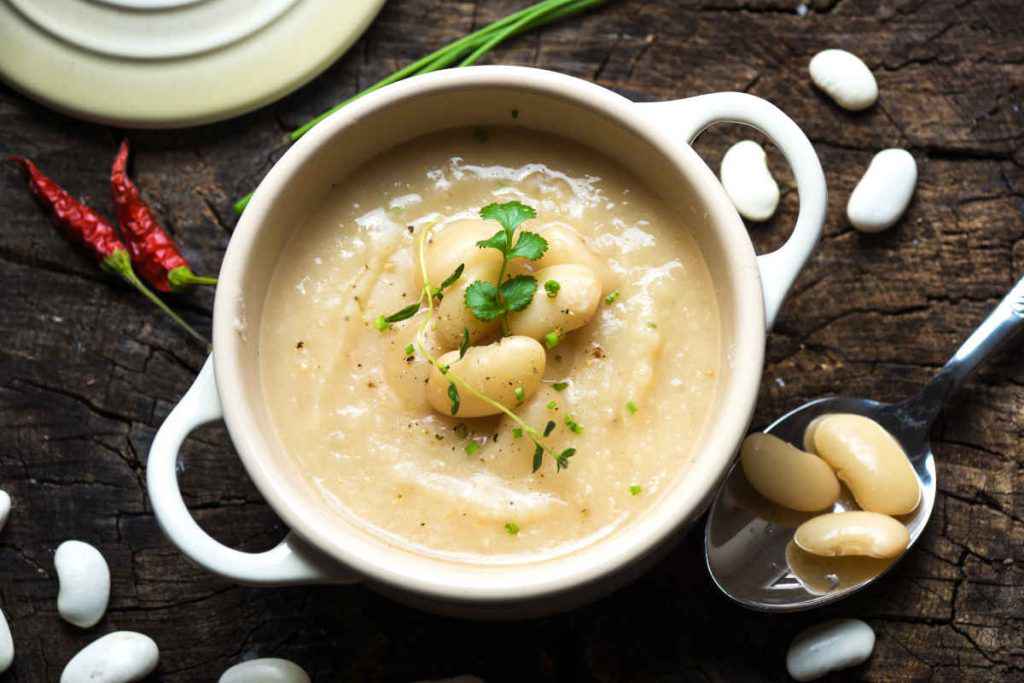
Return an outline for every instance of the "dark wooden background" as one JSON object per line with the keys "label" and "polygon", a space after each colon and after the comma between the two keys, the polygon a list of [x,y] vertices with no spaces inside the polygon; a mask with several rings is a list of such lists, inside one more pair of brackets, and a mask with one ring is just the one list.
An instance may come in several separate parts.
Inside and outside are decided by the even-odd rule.
{"label": "dark wooden background", "polygon": [[[1024,680],[1024,365],[1018,348],[986,366],[948,410],[933,434],[941,490],[930,528],[892,577],[842,604],[811,614],[766,617],[737,608],[714,590],[702,566],[699,528],[692,531],[667,560],[634,585],[588,608],[536,622],[484,625],[437,618],[401,607],[360,587],[255,589],[233,586],[190,566],[159,532],[144,491],[145,459],[155,429],[190,384],[205,354],[131,291],[115,284],[52,229],[13,168],[0,169],[0,484],[16,503],[0,541],[0,603],[13,628],[17,656],[4,681],[56,681],[70,656],[101,633],[128,628],[153,636],[162,651],[156,681],[213,681],[228,665],[253,656],[285,656],[304,666],[316,681],[406,681],[470,672],[492,681],[594,681],[785,680],[784,650],[795,632],[828,616],[856,616],[870,621],[879,636],[874,657],[848,676],[868,680]],[[494,62],[540,66],[590,79],[639,101],[739,89],[767,98],[791,114],[813,140],[827,173],[831,198],[824,241],[799,281],[771,336],[756,425],[810,398],[834,391],[893,400],[908,395],[938,368],[1024,270],[1024,9],[1018,0],[807,0],[806,12],[797,12],[799,0],[625,0],[512,42],[491,56]],[[216,272],[234,223],[230,202],[253,187],[283,149],[286,130],[428,51],[524,5],[523,0],[391,0],[369,32],[346,56],[313,83],[273,106],[233,121],[185,131],[128,132],[137,149],[136,178],[200,272]],[[78,194],[109,213],[107,172],[122,131],[69,120],[0,86],[0,153],[25,153]],[[196,519],[217,537],[244,549],[268,549],[285,531],[238,465],[223,428],[209,428],[189,441],[181,481]],[[880,236],[859,235],[844,220],[845,201],[873,153],[890,145],[908,148],[919,163],[920,181],[911,209],[898,227]],[[110,609],[99,626],[83,633],[57,618],[53,549],[73,537],[100,547],[114,574]],[[879,104],[864,114],[845,113],[813,89],[805,70],[813,53],[831,47],[849,48],[868,61],[881,87]],[[782,242],[798,204],[789,173],[772,150],[773,168],[787,190],[773,222],[750,227],[761,251]],[[706,134],[696,146],[713,167],[742,130],[726,125]],[[212,296],[204,291],[172,302],[195,326],[209,330]]]}

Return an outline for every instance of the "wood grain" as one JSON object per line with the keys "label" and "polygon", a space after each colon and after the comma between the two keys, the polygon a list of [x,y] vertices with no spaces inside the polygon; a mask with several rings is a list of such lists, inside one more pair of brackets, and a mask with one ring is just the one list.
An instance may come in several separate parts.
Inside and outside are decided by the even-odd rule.
{"label": "wood grain", "polygon": [[[132,292],[113,283],[52,229],[11,167],[0,172],[0,291],[4,292],[0,352],[0,484],[16,501],[11,520],[0,535],[0,603],[12,625],[18,655],[8,681],[55,681],[71,655],[103,632],[136,629],[155,638],[163,654],[153,682],[210,681],[241,658],[282,655],[300,663],[319,681],[397,681],[475,672],[490,681],[690,681],[785,680],[784,651],[795,632],[827,616],[865,617],[879,633],[875,656],[849,676],[862,680],[1024,681],[1024,366],[1019,349],[986,366],[951,405],[933,434],[941,490],[935,516],[919,545],[890,578],[846,602],[814,614],[768,617],[736,608],[714,590],[702,566],[699,529],[692,530],[669,558],[637,583],[592,606],[540,622],[483,626],[419,614],[358,587],[261,590],[236,587],[193,568],[157,529],[144,490],[145,458],[155,429],[190,383],[205,355]],[[755,425],[823,393],[838,392],[896,400],[925,382],[1024,270],[1024,6],[1015,0],[807,0],[801,15],[797,0],[624,0],[587,16],[515,40],[489,58],[494,62],[540,66],[590,79],[638,101],[738,89],[769,99],[789,113],[811,137],[826,169],[831,194],[825,240],[789,298],[772,336]],[[519,1],[391,0],[366,36],[324,75],[283,101],[237,120],[185,131],[129,132],[136,147],[136,178],[200,273],[216,272],[234,223],[231,201],[251,189],[285,148],[285,131],[422,54],[524,4]],[[0,86],[0,153],[26,153],[73,191],[109,212],[107,173],[121,131],[68,120]],[[180,481],[200,524],[227,543],[249,550],[268,549],[285,531],[241,470],[222,428],[206,428],[188,442]],[[852,231],[844,220],[844,202],[875,150],[905,146],[918,160],[921,182],[905,220],[889,233],[869,237]],[[82,633],[57,618],[53,551],[68,537],[95,543],[110,561],[114,583],[110,611],[98,627]],[[844,113],[811,87],[805,67],[817,50],[851,48],[874,69],[882,94],[877,106],[863,114]],[[782,243],[798,205],[791,178],[774,149],[771,166],[787,188],[778,215],[768,224],[750,227],[761,252]],[[723,125],[703,135],[696,146],[714,170],[726,146],[748,132]],[[213,297],[206,291],[173,301],[193,325],[208,331]]]}

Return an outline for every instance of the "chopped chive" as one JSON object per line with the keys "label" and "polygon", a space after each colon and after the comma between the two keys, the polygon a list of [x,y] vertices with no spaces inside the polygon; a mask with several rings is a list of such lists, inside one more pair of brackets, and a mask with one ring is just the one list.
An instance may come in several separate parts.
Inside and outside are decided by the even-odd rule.
{"label": "chopped chive", "polygon": [[556,401],[552,400],[546,404],[546,407],[550,410],[556,410],[558,409],[558,405]]}
{"label": "chopped chive", "polygon": [[627,409],[631,415],[635,415],[638,411],[638,407],[634,401],[630,400],[631,401],[627,401],[626,406]]}
{"label": "chopped chive", "polygon": [[574,433],[579,434],[583,432],[583,427],[578,423],[574,419],[570,414],[565,417],[565,423],[568,428]]}
{"label": "chopped chive", "polygon": [[604,300],[605,304],[610,305],[612,304],[619,298],[620,294],[619,290],[614,290],[606,296]]}
{"label": "chopped chive", "polygon": [[522,428],[518,427],[516,427],[512,429],[512,433],[514,438],[522,438],[524,433]]}
{"label": "chopped chive", "polygon": [[554,280],[547,280],[544,284],[544,288],[549,298],[554,298],[558,293],[560,289],[560,283]]}
{"label": "chopped chive", "polygon": [[504,525],[505,530],[508,534],[513,536],[519,534],[520,528],[515,522],[509,522]]}
{"label": "chopped chive", "polygon": [[558,330],[552,330],[544,336],[546,346],[550,349],[556,347],[560,341],[560,336]]}
{"label": "chopped chive", "polygon": [[514,389],[514,394],[517,402],[522,403],[525,399],[525,392],[522,386],[516,386]]}
{"label": "chopped chive", "polygon": [[410,343],[405,346],[404,351],[406,357],[410,357],[414,355],[415,352],[413,344]]}
{"label": "chopped chive", "polygon": [[631,495],[635,496],[639,495],[642,491],[642,487],[638,485],[633,485],[629,487],[629,491]]}
{"label": "chopped chive", "polygon": [[553,421],[548,421],[545,427],[544,433],[543,433],[545,437],[549,436],[556,426],[556,423]]}
{"label": "chopped chive", "polygon": [[569,386],[569,382],[557,382],[552,385],[553,389],[560,392],[565,390]]}
{"label": "chopped chive", "polygon": [[374,326],[377,330],[382,332],[386,330],[392,326],[388,323],[384,316],[380,315],[373,322]]}
{"label": "chopped chive", "polygon": [[471,456],[477,453],[480,448],[479,444],[475,441],[470,441],[465,445],[464,449],[467,455]]}

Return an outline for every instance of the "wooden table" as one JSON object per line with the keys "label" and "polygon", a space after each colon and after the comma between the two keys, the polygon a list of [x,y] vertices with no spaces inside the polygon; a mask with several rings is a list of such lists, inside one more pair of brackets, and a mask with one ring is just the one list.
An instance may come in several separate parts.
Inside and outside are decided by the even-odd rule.
{"label": "wooden table", "polygon": [[[713,588],[702,565],[700,529],[695,528],[670,557],[633,586],[576,613],[529,623],[483,625],[436,618],[401,607],[360,587],[257,589],[234,587],[191,566],[158,530],[144,490],[145,461],[154,430],[189,385],[206,355],[135,294],[115,284],[52,229],[12,167],[0,172],[0,291],[4,292],[0,352],[0,484],[16,502],[0,541],[0,603],[14,630],[17,654],[10,681],[55,681],[71,655],[102,633],[125,628],[153,636],[162,651],[157,681],[211,681],[239,659],[261,656],[291,657],[320,681],[404,681],[472,672],[492,681],[594,681],[785,680],[784,652],[795,632],[826,617],[853,616],[868,620],[879,635],[874,657],[850,676],[866,679],[1024,680],[1024,368],[1019,349],[984,367],[941,419],[933,434],[941,491],[930,528],[893,577],[841,604],[813,614],[767,617],[737,608]],[[1016,0],[805,0],[633,0],[516,40],[492,56],[495,62],[541,66],[593,80],[636,100],[656,100],[724,90],[748,91],[779,104],[808,132],[822,160],[831,192],[825,239],[794,290],[772,334],[755,425],[813,397],[834,391],[896,400],[926,381],[1024,270],[1024,11]],[[523,5],[520,0],[392,0],[364,39],[315,82],[273,106],[236,120],[186,131],[132,132],[137,180],[200,272],[216,272],[235,221],[230,202],[253,187],[284,149],[284,133],[310,116],[434,48]],[[109,212],[107,173],[121,131],[73,121],[0,87],[0,153],[26,153],[75,192]],[[183,459],[181,483],[197,520],[217,537],[246,550],[268,549],[285,531],[233,457],[224,429],[206,428],[190,440]],[[899,227],[878,236],[860,235],[844,221],[845,200],[874,152],[895,145],[913,152],[921,175],[913,205]],[[57,617],[53,549],[73,537],[101,547],[114,574],[110,609],[99,626],[83,633]],[[866,59],[881,86],[881,101],[866,114],[845,113],[812,88],[805,69],[813,53],[832,46],[850,49]],[[780,244],[792,223],[797,200],[788,171],[772,149],[772,166],[787,191],[772,223],[750,227],[761,252]],[[696,146],[715,170],[725,146],[750,132],[723,125],[702,137]],[[212,295],[204,291],[173,301],[191,323],[209,330]]]}

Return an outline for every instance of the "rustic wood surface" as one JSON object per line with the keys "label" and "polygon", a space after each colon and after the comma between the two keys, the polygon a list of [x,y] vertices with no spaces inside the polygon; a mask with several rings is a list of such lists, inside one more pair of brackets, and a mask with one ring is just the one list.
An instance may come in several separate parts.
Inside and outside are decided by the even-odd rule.
{"label": "rustic wood surface", "polygon": [[[784,653],[795,632],[827,616],[856,616],[870,621],[879,637],[873,658],[847,675],[861,680],[1024,680],[1024,364],[1018,349],[985,366],[947,411],[933,433],[941,489],[932,523],[895,575],[848,601],[813,614],[767,617],[735,607],[713,588],[702,565],[699,528],[692,530],[667,561],[621,592],[574,613],[529,623],[482,625],[422,615],[361,588],[240,589],[187,563],[158,530],[144,489],[145,461],[154,430],[193,380],[205,354],[133,292],[115,284],[52,229],[13,168],[0,170],[0,333],[0,484],[16,501],[10,521],[0,535],[0,603],[12,626],[17,653],[8,681],[56,681],[69,657],[100,634],[119,629],[140,630],[157,640],[163,656],[153,681],[211,681],[238,660],[261,655],[291,657],[319,681],[407,681],[473,672],[489,681],[584,681],[785,680]],[[812,139],[825,167],[831,194],[825,240],[796,286],[772,334],[755,425],[809,399],[833,391],[896,400],[926,381],[1024,270],[1024,11],[1018,0],[783,0],[625,0],[515,41],[493,54],[490,61],[538,66],[588,78],[638,101],[739,89],[770,99],[792,115]],[[365,37],[328,72],[284,101],[234,121],[184,131],[134,132],[136,178],[200,272],[216,272],[234,224],[230,201],[252,188],[284,149],[284,131],[409,61],[524,4],[521,0],[391,0]],[[109,213],[107,171],[122,131],[69,120],[0,86],[0,153],[26,153],[75,192]],[[180,481],[199,523],[222,540],[248,550],[268,549],[285,531],[242,471],[223,428],[206,428],[188,442]],[[920,181],[913,204],[899,227],[879,236],[858,235],[844,220],[845,200],[874,152],[893,145],[908,148],[919,163]],[[99,626],[83,633],[57,618],[53,549],[70,537],[101,547],[113,571],[111,607]],[[864,58],[877,76],[882,99],[865,114],[845,113],[813,89],[805,70],[811,55],[830,46],[852,49]],[[787,191],[772,223],[750,227],[762,252],[782,242],[798,204],[789,173],[772,150],[772,165]],[[741,129],[722,125],[696,145],[713,169]],[[196,327],[209,331],[212,296],[204,291],[173,302]]]}

